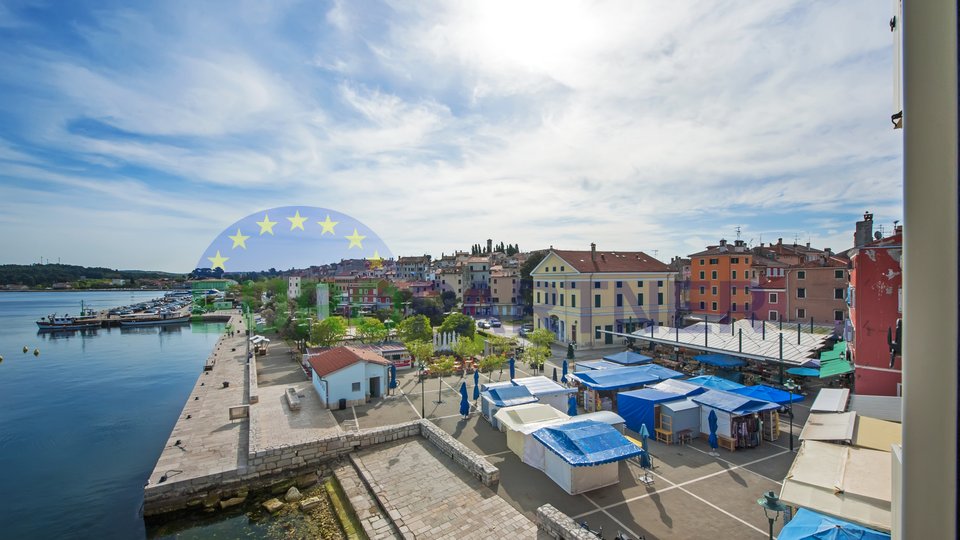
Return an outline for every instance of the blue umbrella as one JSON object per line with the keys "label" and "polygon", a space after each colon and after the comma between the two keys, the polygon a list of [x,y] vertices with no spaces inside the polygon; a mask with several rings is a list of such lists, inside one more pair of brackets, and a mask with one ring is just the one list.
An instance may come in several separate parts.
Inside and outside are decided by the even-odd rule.
{"label": "blue umbrella", "polygon": [[468,417],[470,408],[468,397],[466,383],[462,381],[460,389],[461,398],[460,407],[460,414],[464,417]]}
{"label": "blue umbrella", "polygon": [[512,356],[509,360],[509,370],[510,378],[512,381],[515,377],[515,360]]}
{"label": "blue umbrella", "polygon": [[576,394],[571,393],[568,398],[568,409],[567,414],[572,417],[577,415],[577,403]]}
{"label": "blue umbrella", "polygon": [[567,360],[564,360],[562,366],[562,373],[561,382],[566,383],[567,383],[568,365],[568,364]]}
{"label": "blue umbrella", "polygon": [[651,468],[651,461],[649,455],[647,440],[650,435],[646,424],[642,424],[639,433],[641,437],[641,443],[643,450],[643,452],[640,457],[640,464],[642,468],[647,469]]}
{"label": "blue umbrella", "polygon": [[553,373],[552,378],[554,382],[556,382],[558,381],[557,370],[555,366],[553,369]]}
{"label": "blue umbrella", "polygon": [[474,378],[474,386],[473,399],[475,400],[479,399],[480,395],[479,382],[479,370],[475,370],[473,380]]}
{"label": "blue umbrella", "polygon": [[717,416],[714,409],[713,411],[712,408],[708,417],[709,433],[708,442],[711,448],[716,451],[718,447],[717,431],[718,427],[718,423]]}
{"label": "blue umbrella", "polygon": [[393,389],[398,387],[396,376],[396,367],[393,363],[390,366],[390,377],[389,388]]}

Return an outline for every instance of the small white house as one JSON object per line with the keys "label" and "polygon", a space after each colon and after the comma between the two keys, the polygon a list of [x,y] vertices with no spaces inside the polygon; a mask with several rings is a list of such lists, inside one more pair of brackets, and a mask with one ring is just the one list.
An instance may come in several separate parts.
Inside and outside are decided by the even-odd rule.
{"label": "small white house", "polygon": [[389,367],[390,361],[371,351],[348,347],[338,347],[308,356],[308,362],[312,370],[312,383],[323,405],[328,408],[343,408],[364,403],[372,399],[380,399],[386,394],[389,382]]}

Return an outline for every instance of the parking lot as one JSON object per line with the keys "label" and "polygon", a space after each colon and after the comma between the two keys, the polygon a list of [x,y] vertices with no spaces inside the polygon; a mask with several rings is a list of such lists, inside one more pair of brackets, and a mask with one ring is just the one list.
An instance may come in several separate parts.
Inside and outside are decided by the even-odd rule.
{"label": "parking lot", "polygon": [[[391,396],[371,404],[333,412],[343,429],[371,428],[420,418],[421,407],[427,417],[468,447],[484,456],[502,471],[498,494],[527,516],[533,518],[537,507],[549,503],[595,530],[602,527],[604,537],[611,538],[620,530],[633,539],[645,534],[646,538],[766,538],[768,521],[755,500],[768,490],[779,491],[780,483],[792,461],[785,429],[777,443],[765,442],[761,447],[730,452],[720,449],[720,457],[710,456],[708,447],[702,439],[687,445],[667,445],[648,440],[654,465],[651,486],[638,481],[643,472],[635,463],[620,462],[620,484],[573,496],[566,493],[542,472],[525,464],[507,448],[505,435],[495,429],[472,408],[469,418],[463,419],[459,414],[460,395],[458,389],[461,382],[466,381],[472,405],[473,385],[472,374],[463,379],[456,375],[426,380],[422,386],[418,383],[415,369],[398,372],[399,387]],[[799,405],[795,425],[802,426],[807,408]],[[502,375],[496,370],[491,380],[505,380],[510,376],[505,368]],[[517,377],[533,375],[518,364]],[[775,533],[782,524],[782,518],[775,524]],[[628,434],[639,440],[639,435],[628,430]],[[550,377],[552,370],[550,365],[544,372]],[[481,382],[491,379],[484,375]]]}

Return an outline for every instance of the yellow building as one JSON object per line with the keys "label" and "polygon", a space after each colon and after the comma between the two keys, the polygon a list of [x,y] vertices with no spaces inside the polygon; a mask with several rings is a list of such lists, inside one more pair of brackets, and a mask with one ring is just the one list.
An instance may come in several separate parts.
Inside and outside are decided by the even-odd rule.
{"label": "yellow building", "polygon": [[665,264],[642,252],[597,252],[594,243],[589,251],[550,250],[544,260],[532,271],[534,320],[535,328],[547,328],[555,333],[559,342],[566,343],[574,342],[583,347],[589,347],[618,344],[623,342],[602,331],[631,332],[651,324],[670,325],[674,323],[676,304],[675,273]]}

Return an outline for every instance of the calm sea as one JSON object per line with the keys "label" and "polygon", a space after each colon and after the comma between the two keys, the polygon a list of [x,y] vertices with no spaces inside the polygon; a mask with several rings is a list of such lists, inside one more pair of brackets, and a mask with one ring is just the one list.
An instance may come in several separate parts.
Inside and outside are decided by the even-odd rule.
{"label": "calm sea", "polygon": [[70,333],[38,334],[35,319],[53,313],[79,313],[81,301],[95,309],[124,305],[160,296],[157,292],[47,292],[39,293],[0,293],[0,450],[0,538],[144,538],[144,523],[139,515],[144,483],[149,475],[204,362],[223,329],[223,324],[191,324],[167,328],[107,329]]}

